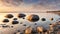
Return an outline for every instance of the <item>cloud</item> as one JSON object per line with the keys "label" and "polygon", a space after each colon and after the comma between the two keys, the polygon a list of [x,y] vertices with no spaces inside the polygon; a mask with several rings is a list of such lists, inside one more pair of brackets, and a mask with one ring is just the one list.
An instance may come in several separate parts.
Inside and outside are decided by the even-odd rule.
{"label": "cloud", "polygon": [[34,2],[31,0],[33,2],[31,3],[27,2],[29,1],[19,0],[0,0],[0,13],[1,11],[4,12],[10,12],[8,11],[13,12],[43,12],[53,10],[60,10],[60,4],[59,0],[55,1],[42,0],[37,1],[35,0]]}
{"label": "cloud", "polygon": [[34,8],[40,10],[38,9],[47,10],[45,11],[50,10],[60,10],[60,1],[58,0],[44,0],[46,1],[42,0],[40,1],[38,1],[38,3],[34,5]]}
{"label": "cloud", "polygon": [[0,0],[4,5],[9,6],[18,6],[24,1],[22,0]]}

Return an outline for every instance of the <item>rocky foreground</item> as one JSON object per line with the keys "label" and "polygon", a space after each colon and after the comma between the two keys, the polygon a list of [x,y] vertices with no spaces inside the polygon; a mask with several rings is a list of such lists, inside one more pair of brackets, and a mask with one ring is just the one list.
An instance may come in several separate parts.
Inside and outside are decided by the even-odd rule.
{"label": "rocky foreground", "polygon": [[13,34],[60,34],[60,22],[55,23],[57,24],[50,24],[50,29],[45,29],[42,27],[37,27],[35,31],[33,28],[29,27],[25,30],[23,31],[25,32],[20,33],[20,31],[19,31]]}

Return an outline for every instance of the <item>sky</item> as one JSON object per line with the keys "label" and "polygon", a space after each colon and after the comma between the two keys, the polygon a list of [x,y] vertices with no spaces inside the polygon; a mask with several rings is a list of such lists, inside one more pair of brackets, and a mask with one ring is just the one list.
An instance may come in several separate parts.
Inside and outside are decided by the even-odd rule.
{"label": "sky", "polygon": [[39,12],[52,11],[56,11],[60,10],[60,0],[0,0],[0,13],[2,11],[3,12],[7,12],[12,11],[10,12],[14,11],[17,12],[15,11],[19,12],[21,11],[24,12],[30,12],[28,11],[33,12]]}

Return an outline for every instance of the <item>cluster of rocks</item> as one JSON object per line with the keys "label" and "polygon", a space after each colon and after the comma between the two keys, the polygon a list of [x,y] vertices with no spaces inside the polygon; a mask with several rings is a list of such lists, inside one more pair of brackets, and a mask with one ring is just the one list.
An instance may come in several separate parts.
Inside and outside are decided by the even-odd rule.
{"label": "cluster of rocks", "polygon": [[19,31],[16,33],[13,34],[59,34],[60,28],[60,22],[56,22],[58,23],[50,24],[49,29],[45,29],[42,27],[37,27],[36,30],[33,28],[29,27],[24,30],[24,32],[20,33],[20,31]]}

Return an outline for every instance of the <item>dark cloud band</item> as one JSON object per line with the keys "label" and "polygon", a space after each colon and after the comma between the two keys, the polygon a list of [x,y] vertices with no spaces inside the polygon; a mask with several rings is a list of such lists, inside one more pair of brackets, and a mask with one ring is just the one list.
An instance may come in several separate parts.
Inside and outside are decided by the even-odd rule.
{"label": "dark cloud band", "polygon": [[24,1],[22,0],[0,0],[6,5],[11,5],[18,6]]}

